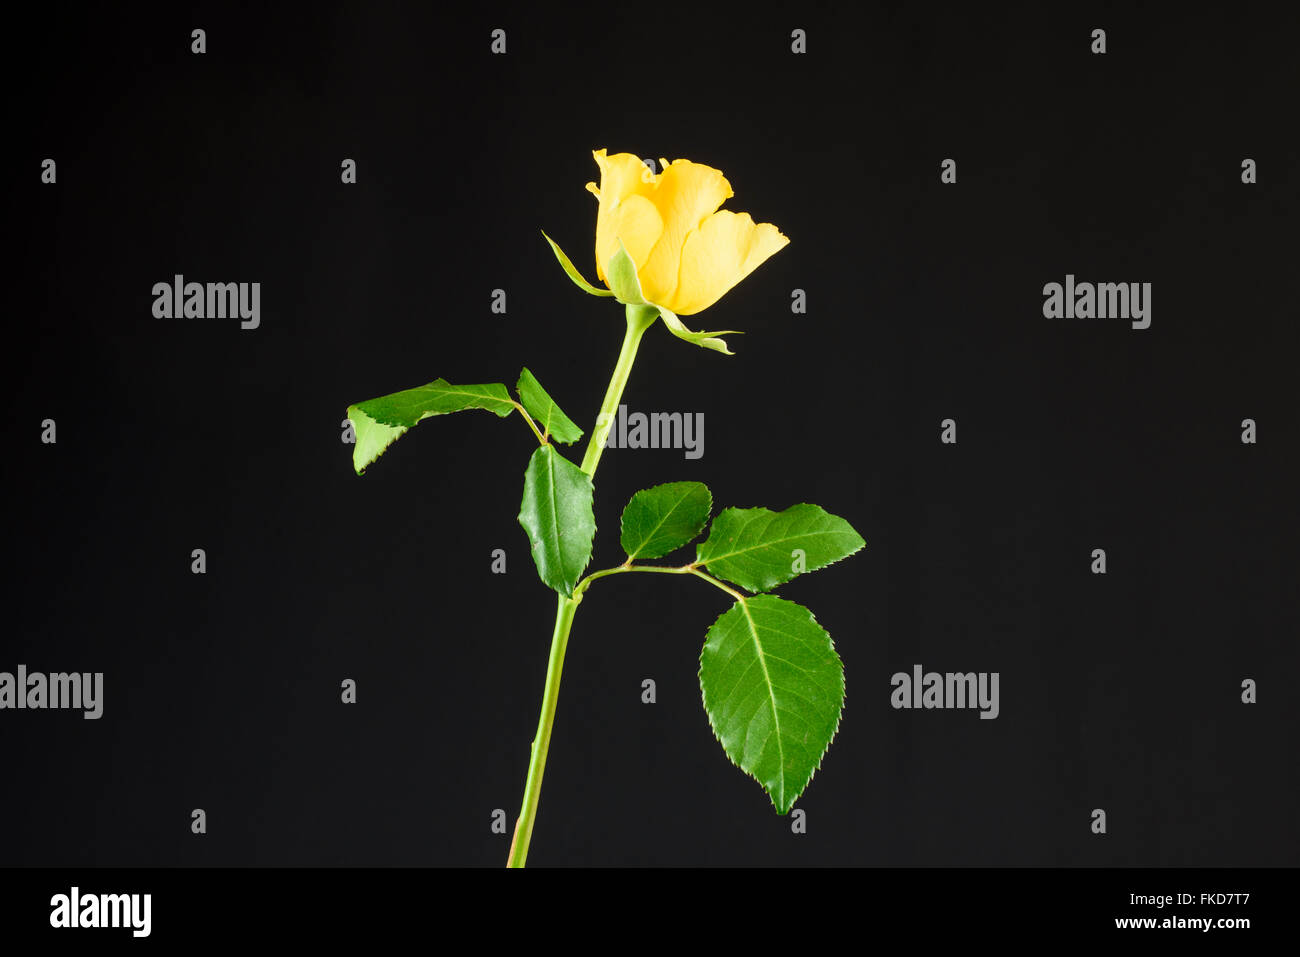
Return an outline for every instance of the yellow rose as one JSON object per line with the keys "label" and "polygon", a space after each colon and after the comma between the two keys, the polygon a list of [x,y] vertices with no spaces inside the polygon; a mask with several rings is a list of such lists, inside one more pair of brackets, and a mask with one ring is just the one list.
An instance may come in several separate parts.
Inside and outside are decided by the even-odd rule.
{"label": "yellow rose", "polygon": [[607,156],[603,149],[592,152],[601,172],[600,186],[590,182],[586,188],[599,198],[596,237],[596,264],[598,279],[606,280],[606,265],[617,252],[620,240],[634,262],[645,301],[680,315],[693,315],[712,305],[753,270],[790,241],[771,223],[755,224],[749,214],[719,209],[723,202],[734,195],[727,179],[719,170],[683,159],[663,161],[663,173],[655,175],[635,154],[623,153]]}
{"label": "yellow rose", "polygon": [[749,214],[719,209],[723,202],[734,195],[727,179],[719,170],[683,159],[663,161],[663,173],[655,174],[635,155],[623,152],[609,157],[604,149],[592,152],[601,172],[601,183],[586,186],[599,200],[595,249],[597,277],[609,287],[606,291],[586,282],[560,248],[546,237],[566,273],[581,288],[594,295],[616,296],[621,303],[653,306],[673,334],[698,345],[730,354],[720,332],[692,332],[678,319],[678,315],[694,315],[711,305],[789,241],[772,223],[755,224]]}

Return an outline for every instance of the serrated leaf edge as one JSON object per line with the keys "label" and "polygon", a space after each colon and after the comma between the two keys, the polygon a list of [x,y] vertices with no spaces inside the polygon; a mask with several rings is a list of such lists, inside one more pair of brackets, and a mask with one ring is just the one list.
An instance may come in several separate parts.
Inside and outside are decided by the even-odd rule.
{"label": "serrated leaf edge", "polygon": [[[593,507],[592,536],[591,545],[589,546],[587,558],[582,568],[578,570],[572,584],[565,589],[556,589],[544,580],[539,577],[543,584],[568,598],[572,598],[574,589],[581,580],[586,569],[590,565],[594,552],[595,535],[598,530]],[[517,522],[523,529],[530,544],[530,553],[536,566],[536,559],[531,553],[544,546],[544,542],[540,540],[534,540],[528,526],[524,523],[523,506],[521,502],[520,512],[516,515]],[[552,475],[549,487],[551,502],[551,512],[553,516],[558,514],[555,497],[554,464],[551,468]],[[573,464],[551,445],[545,445],[534,451],[533,456],[548,448],[552,455],[571,465]],[[557,541],[560,540],[558,519],[552,522],[554,527]],[[529,468],[525,467],[525,481],[527,481],[527,472]],[[530,455],[530,464],[533,459]]]}
{"label": "serrated leaf edge", "polygon": [[[772,594],[773,590],[792,581],[799,576],[827,568],[844,560],[860,552],[866,545],[865,538],[850,524],[850,529],[862,540],[861,544],[840,558],[815,567],[809,567],[803,572],[796,573],[790,578],[782,582],[777,582],[765,590],[756,591],[738,583],[733,580],[710,569],[707,563],[699,559],[699,547],[707,543],[708,539],[697,545],[696,563],[701,565],[725,581],[729,581],[754,595]],[[763,506],[751,507],[761,509],[770,512],[774,516],[778,516],[792,508],[803,506],[810,506],[819,509],[827,515],[841,520],[849,524],[847,519],[829,512],[824,508],[813,503],[802,502],[792,504],[785,509],[777,510],[770,509]],[[728,510],[734,508],[741,510],[751,510],[741,506],[729,506],[713,517],[710,523],[710,534],[712,534],[712,525]],[[723,556],[715,556],[713,561],[720,557],[725,558],[733,556],[744,552],[733,552]]]}
{"label": "serrated leaf edge", "polygon": [[[633,499],[642,492],[647,492],[667,485],[686,484],[697,485],[705,490],[708,501],[705,519],[700,526],[692,535],[679,545],[659,555],[644,555],[639,549],[635,554],[627,553],[629,562],[641,557],[653,560],[663,557],[689,544],[702,533],[705,527],[709,525],[713,502],[711,490],[703,483],[692,480],[684,480],[680,482],[671,482],[663,483],[640,490],[632,495]],[[660,521],[651,532],[646,541],[661,527],[685,498],[684,495]],[[623,516],[620,515],[620,545],[622,544]],[[623,515],[627,514],[627,506],[625,506]]]}
{"label": "serrated leaf edge", "polygon": [[[521,368],[521,372],[515,387],[520,403],[527,414],[533,417],[541,429],[546,440],[553,440],[561,444],[570,445],[582,438],[585,433],[559,406],[532,372],[526,366]],[[536,415],[534,411],[528,407],[524,397],[523,383],[525,375],[529,377],[546,398],[549,405],[548,411],[554,413],[544,421]],[[553,433],[551,427],[555,416],[559,416],[578,433],[572,439],[561,439]]]}
{"label": "serrated leaf edge", "polygon": [[[786,811],[782,812],[766,787],[754,774],[746,769],[731,757],[717,732],[704,700],[703,675],[703,647],[701,651],[701,663],[697,675],[700,687],[701,703],[706,715],[706,720],[715,739],[727,760],[756,782],[768,797],[770,802],[778,814],[782,816],[788,815],[798,800],[811,785],[825,757],[838,734],[847,702],[847,672],[830,633],[817,619],[814,613],[804,605],[781,598],[782,600],[806,610],[812,620],[829,639],[832,654],[839,664],[843,678],[844,690],[841,695],[840,706],[832,733],[802,789],[795,795]],[[729,607],[715,619],[714,625],[731,609]],[[738,603],[748,602],[749,598],[739,598]],[[747,608],[745,617],[750,618]],[[778,597],[769,593],[761,594]],[[759,597],[758,594],[750,597]]]}
{"label": "serrated leaf edge", "polygon": [[[353,462],[355,475],[360,476],[402,436],[409,431],[408,427],[381,422],[359,408],[360,404],[355,404],[347,407],[347,418],[352,424],[354,436],[354,451]],[[364,464],[357,466],[355,459],[355,450],[357,446],[355,439],[357,413],[377,425],[381,425],[389,429],[397,430],[385,444]]]}
{"label": "serrated leaf edge", "polygon": [[474,382],[474,385],[499,385],[504,394],[504,398],[490,393],[475,393],[466,386],[455,385],[440,376],[434,380],[423,385],[416,385],[384,395],[377,395],[372,399],[364,399],[348,406],[348,410],[361,407],[366,403],[389,398],[402,393],[412,393],[418,389],[429,389],[434,386],[453,395],[466,395],[474,399],[486,399],[492,402],[504,402],[508,407],[503,411],[477,406],[470,406],[449,412],[425,412],[410,425],[393,421],[386,421],[368,411],[362,410],[369,419],[381,425],[387,425],[391,429],[412,429],[423,421],[439,415],[455,415],[455,412],[470,412],[474,411],[491,412],[500,419],[505,419],[516,409],[510,396],[510,391],[503,382]]}

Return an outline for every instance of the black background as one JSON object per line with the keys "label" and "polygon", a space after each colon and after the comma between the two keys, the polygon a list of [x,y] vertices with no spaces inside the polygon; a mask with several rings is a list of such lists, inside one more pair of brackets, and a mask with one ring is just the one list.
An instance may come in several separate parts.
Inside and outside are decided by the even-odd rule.
{"label": "black background", "polygon": [[[691,326],[744,329],[727,358],[650,330],[624,399],[632,410],[704,412],[705,452],[610,450],[597,476],[596,568],[618,563],[618,511],[636,488],[684,478],[708,482],[718,507],[817,503],[852,522],[869,543],[856,557],[779,589],[814,610],[844,658],[848,695],[839,734],[802,799],[809,832],[798,836],[714,741],[698,696],[698,650],[726,599],[701,583],[635,575],[596,584],[576,617],[530,864],[1295,865],[1297,556],[1295,16],[1251,7],[1141,15],[1105,3],[1020,10],[671,8],[624,3],[587,14],[483,5],[459,12],[376,7],[269,12],[258,6],[27,10],[11,32],[11,290],[4,372],[11,389],[3,669],[105,672],[105,714],[0,712],[2,863],[25,865],[502,865],[510,837],[490,832],[492,810],[517,814],[542,688],[555,597],[538,581],[515,513],[531,437],[522,423],[473,412],[424,423],[358,479],[339,428],[347,404],[436,379],[512,382],[525,363],[584,429],[595,415],[622,336],[620,308],[574,290],[539,235],[543,228],[592,276],[594,148],[700,161],[723,169],[737,194],[727,205],[778,225],[792,242]],[[890,674],[924,668],[1001,672],[1001,716],[890,708]],[[262,282],[262,324],[153,318],[151,286],[178,273],[191,280]],[[1079,280],[1152,282],[1152,325],[1042,317],[1043,283]],[[1240,703],[1244,677],[1259,681],[1259,704]],[[1258,161],[1259,184],[1240,183],[1242,158]],[[490,574],[492,548],[507,549],[508,574]],[[958,421],[958,445],[938,441],[944,417]],[[493,28],[507,29],[508,54],[488,52]],[[943,158],[958,160],[958,184],[939,183]],[[191,549],[207,550],[208,574],[190,574]],[[358,681],[358,704],[339,703],[342,679]],[[1107,29],[1108,53],[1090,54],[1092,28]],[[57,185],[39,183],[43,158],[57,159]],[[1088,571],[1095,547],[1107,549],[1108,575]],[[202,807],[210,832],[190,834],[190,809]],[[57,420],[58,444],[39,443],[43,418]],[[1244,417],[1258,421],[1258,445],[1240,443]],[[340,183],[342,158],[357,160],[358,184]],[[790,54],[794,27],[808,31],[808,54]],[[190,54],[192,28],[207,30],[207,54]],[[492,289],[507,290],[508,314],[489,312]],[[790,314],[793,288],[807,290],[808,314]],[[645,677],[657,680],[658,704],[640,703]],[[1108,834],[1089,831],[1096,807],[1108,811]]]}

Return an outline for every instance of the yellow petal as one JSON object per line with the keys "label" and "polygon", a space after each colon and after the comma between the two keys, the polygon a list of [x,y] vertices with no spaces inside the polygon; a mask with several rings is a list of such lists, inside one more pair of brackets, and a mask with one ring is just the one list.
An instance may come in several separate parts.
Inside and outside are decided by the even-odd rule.
{"label": "yellow petal", "polygon": [[600,168],[601,178],[599,195],[603,201],[617,202],[633,194],[645,195],[652,191],[658,178],[638,157],[630,153],[619,153],[607,157],[605,148],[593,152],[593,157]]}
{"label": "yellow petal", "polygon": [[598,277],[605,281],[604,266],[617,251],[620,239],[639,272],[663,231],[663,224],[659,213],[653,204],[643,196],[631,195],[607,211],[603,205],[598,218],[596,249]]}
{"label": "yellow petal", "polygon": [[662,233],[643,265],[637,264],[643,290],[648,301],[665,304],[672,298],[677,287],[681,254],[686,237],[720,207],[725,200],[734,195],[728,181],[718,169],[679,158],[665,167],[648,198],[659,211],[662,222]]}
{"label": "yellow petal", "polygon": [[714,213],[687,236],[683,244],[677,285],[671,301],[661,303],[679,315],[690,315],[701,311],[714,303],[764,261],[790,241],[771,223],[755,224],[749,214],[723,210]]}
{"label": "yellow petal", "polygon": [[[622,208],[636,197],[646,197],[654,191],[657,178],[635,154],[623,153],[607,156],[605,148],[592,152],[602,174],[599,189],[592,183],[586,188],[599,198],[596,244],[596,267],[598,278],[604,280],[604,265],[617,249],[618,239],[622,238],[629,252],[640,266],[659,234],[659,215],[650,216],[643,207],[627,211]],[[628,235],[622,235],[623,228],[630,231]],[[630,203],[634,208],[640,204]]]}

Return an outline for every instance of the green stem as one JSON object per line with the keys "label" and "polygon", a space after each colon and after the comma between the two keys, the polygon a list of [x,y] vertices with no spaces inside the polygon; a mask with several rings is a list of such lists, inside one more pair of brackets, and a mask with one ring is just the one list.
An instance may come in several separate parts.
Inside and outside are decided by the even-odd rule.
{"label": "green stem", "polygon": [[507,868],[522,868],[526,861],[539,801],[542,782],[558,700],[559,689],[567,643],[578,601],[560,595],[558,599],[557,609],[538,730],[532,746],[523,802],[509,853]]}
{"label": "green stem", "polygon": [[690,573],[715,586],[728,594],[738,601],[742,601],[746,600],[746,596],[740,592],[733,589],[716,578],[691,566]]}
{"label": "green stem", "polygon": [[627,305],[626,310],[627,327],[621,350],[596,421],[596,426],[589,440],[580,469],[593,477],[604,448],[607,437],[617,414],[619,404],[633,365],[642,335],[658,316],[658,311],[650,307]]}
{"label": "green stem", "polygon": [[592,581],[612,575],[634,572],[644,572],[682,575],[689,574],[708,582],[738,600],[744,600],[746,596],[710,575],[698,569],[694,563],[678,567],[634,565],[629,562],[621,566],[594,572],[584,578],[575,588],[574,597],[580,600]]}
{"label": "green stem", "polygon": [[[582,595],[576,592],[573,598],[559,596],[538,729],[533,743],[522,805],[506,867],[520,868],[525,865],[536,817],[545,766],[557,705],[564,658],[576,608]],[[649,307],[628,305],[626,309],[627,328],[619,355],[581,465],[582,471],[593,477],[630,374],[642,336],[658,316],[657,310]]]}
{"label": "green stem", "polygon": [[521,403],[512,400],[512,404],[517,411],[522,415],[539,442],[540,445],[544,446],[548,444],[547,437],[542,434],[535,423],[530,413],[528,413]]}

